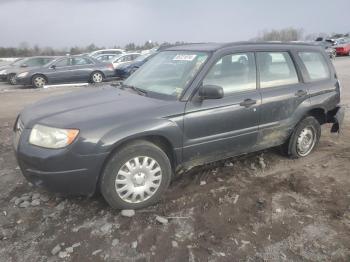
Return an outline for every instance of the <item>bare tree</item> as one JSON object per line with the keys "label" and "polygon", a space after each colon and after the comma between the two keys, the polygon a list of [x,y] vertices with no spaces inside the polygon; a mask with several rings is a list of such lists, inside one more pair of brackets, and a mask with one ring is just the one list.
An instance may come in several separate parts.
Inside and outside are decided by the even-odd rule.
{"label": "bare tree", "polygon": [[291,28],[287,28],[279,30],[263,31],[265,32],[260,33],[258,37],[253,40],[260,41],[298,41],[303,39],[303,30],[290,27]]}

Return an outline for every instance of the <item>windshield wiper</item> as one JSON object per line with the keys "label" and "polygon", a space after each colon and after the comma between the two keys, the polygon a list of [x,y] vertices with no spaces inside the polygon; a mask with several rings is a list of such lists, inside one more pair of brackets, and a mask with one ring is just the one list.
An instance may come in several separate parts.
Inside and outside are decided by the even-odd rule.
{"label": "windshield wiper", "polygon": [[120,87],[121,89],[128,88],[132,90],[141,95],[146,96],[147,96],[147,91],[144,90],[136,87],[132,85],[121,84]]}

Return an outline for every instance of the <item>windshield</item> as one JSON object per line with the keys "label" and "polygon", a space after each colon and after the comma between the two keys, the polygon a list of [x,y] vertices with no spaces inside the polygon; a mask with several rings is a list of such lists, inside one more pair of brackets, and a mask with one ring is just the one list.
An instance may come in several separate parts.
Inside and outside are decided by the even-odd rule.
{"label": "windshield", "polygon": [[174,97],[179,98],[185,88],[195,75],[206,60],[208,56],[208,53],[202,52],[178,51],[163,51],[154,56],[152,59],[145,64],[125,81],[124,84],[141,89],[147,92],[151,92]]}

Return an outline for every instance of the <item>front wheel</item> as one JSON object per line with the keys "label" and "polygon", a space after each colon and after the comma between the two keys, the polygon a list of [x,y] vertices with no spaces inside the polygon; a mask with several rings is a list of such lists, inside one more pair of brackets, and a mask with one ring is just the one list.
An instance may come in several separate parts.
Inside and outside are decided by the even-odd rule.
{"label": "front wheel", "polygon": [[17,74],[10,74],[8,78],[8,83],[12,85],[16,85],[17,84],[16,75]]}
{"label": "front wheel", "polygon": [[118,209],[137,209],[146,207],[153,204],[157,203],[170,184],[172,173],[170,161],[165,152],[154,144],[147,141],[139,140],[133,142],[117,151],[110,159],[107,163],[101,178],[100,185],[102,194],[111,207]]}
{"label": "front wheel", "polygon": [[93,74],[92,72],[91,78],[92,79],[90,79],[92,83],[100,83],[102,82],[104,78],[102,73],[100,72],[94,72]]}
{"label": "front wheel", "polygon": [[45,77],[41,75],[38,75],[34,76],[32,80],[32,84],[34,88],[43,88],[46,84],[47,82]]}
{"label": "front wheel", "polygon": [[293,158],[299,158],[307,156],[312,152],[317,145],[319,141],[321,134],[321,129],[320,124],[317,119],[312,116],[308,116],[299,122],[295,128],[290,138],[287,142],[285,146],[288,155]]}

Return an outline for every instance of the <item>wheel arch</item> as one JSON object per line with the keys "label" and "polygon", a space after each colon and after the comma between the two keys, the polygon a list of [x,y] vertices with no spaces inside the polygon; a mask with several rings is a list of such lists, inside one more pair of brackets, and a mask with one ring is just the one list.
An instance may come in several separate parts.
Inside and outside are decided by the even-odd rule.
{"label": "wheel arch", "polygon": [[32,75],[30,79],[31,79],[31,83],[33,83],[33,81],[34,77],[39,76],[40,76],[44,77],[47,83],[48,83],[48,79],[46,75],[42,73],[36,73]]}
{"label": "wheel arch", "polygon": [[315,117],[320,124],[321,125],[326,123],[327,121],[327,112],[324,108],[320,107],[316,107],[308,111],[305,115],[306,116],[311,116]]}
{"label": "wheel arch", "polygon": [[139,140],[147,141],[152,143],[156,145],[164,151],[168,157],[170,161],[173,172],[175,172],[177,166],[178,160],[173,146],[169,139],[162,135],[156,134],[144,134],[146,135],[134,136],[125,138],[117,142],[113,145],[112,149],[107,156],[103,162],[102,167],[98,175],[96,183],[96,191],[100,190],[100,181],[103,173],[108,162],[113,156],[117,151],[133,142],[135,142]]}

